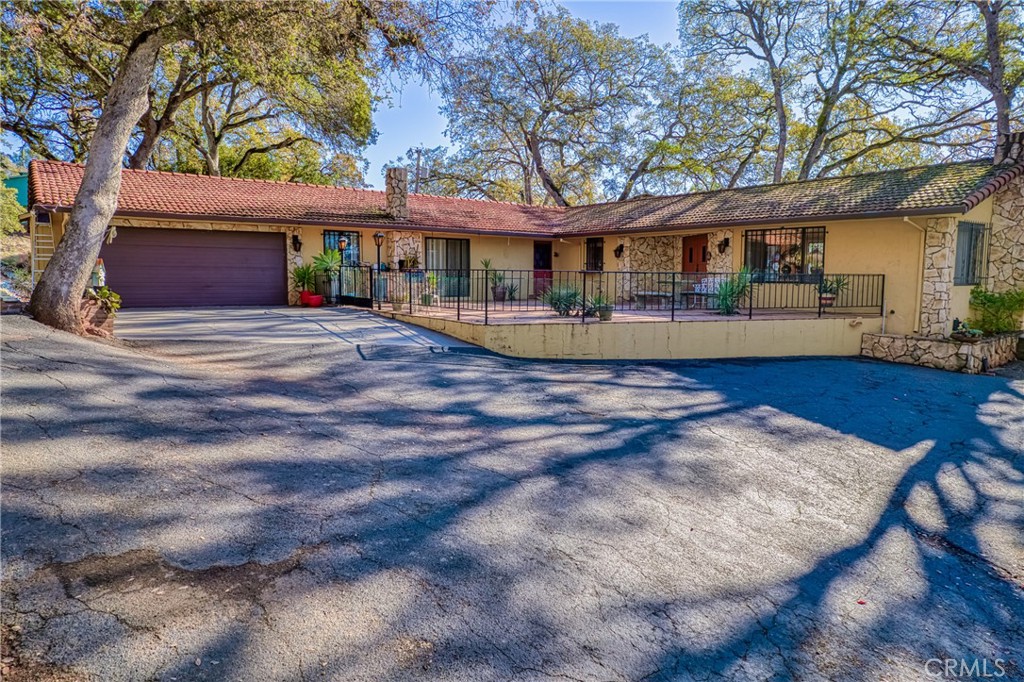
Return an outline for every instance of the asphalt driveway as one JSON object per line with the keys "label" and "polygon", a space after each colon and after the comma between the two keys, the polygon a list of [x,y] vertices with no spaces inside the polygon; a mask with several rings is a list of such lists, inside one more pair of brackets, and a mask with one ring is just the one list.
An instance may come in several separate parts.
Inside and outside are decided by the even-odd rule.
{"label": "asphalt driveway", "polygon": [[853,360],[741,361],[643,365],[527,362],[433,348],[315,344],[148,343],[145,349],[111,346],[46,330],[23,318],[3,318],[3,457],[2,519],[4,662],[8,679],[313,680],[662,680],[673,679],[928,680],[937,659],[965,659],[1019,680],[1024,673],[1024,382]]}
{"label": "asphalt driveway", "polygon": [[448,336],[379,316],[358,308],[239,307],[231,308],[133,309],[120,311],[117,320],[117,335],[124,339],[149,342],[154,341],[187,340],[211,342],[264,343],[338,343],[350,345],[401,345],[425,347],[469,346],[463,342]]}

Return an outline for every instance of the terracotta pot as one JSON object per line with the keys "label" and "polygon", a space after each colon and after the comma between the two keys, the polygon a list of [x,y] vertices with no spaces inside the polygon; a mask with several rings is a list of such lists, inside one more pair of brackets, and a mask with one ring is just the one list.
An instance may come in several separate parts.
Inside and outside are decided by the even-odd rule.
{"label": "terracotta pot", "polygon": [[325,298],[321,295],[314,294],[310,294],[307,299],[306,304],[308,307],[317,308],[322,306]]}

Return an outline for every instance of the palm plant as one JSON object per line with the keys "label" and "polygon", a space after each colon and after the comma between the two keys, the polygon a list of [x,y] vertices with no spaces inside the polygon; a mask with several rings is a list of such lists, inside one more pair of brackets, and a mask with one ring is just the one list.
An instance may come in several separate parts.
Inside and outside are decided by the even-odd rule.
{"label": "palm plant", "polygon": [[313,263],[315,270],[323,275],[325,279],[326,289],[325,293],[331,303],[333,302],[332,283],[336,276],[340,275],[343,260],[339,249],[325,249],[322,253],[314,256]]}
{"label": "palm plant", "polygon": [[295,266],[292,271],[292,278],[294,288],[299,291],[312,291],[315,285],[315,277],[316,271],[313,265],[307,264]]}

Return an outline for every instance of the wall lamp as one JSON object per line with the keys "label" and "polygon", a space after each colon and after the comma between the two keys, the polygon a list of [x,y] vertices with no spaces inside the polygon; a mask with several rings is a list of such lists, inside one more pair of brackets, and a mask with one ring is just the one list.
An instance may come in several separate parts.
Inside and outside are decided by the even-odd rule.
{"label": "wall lamp", "polygon": [[719,254],[724,254],[726,250],[730,245],[730,238],[726,237],[719,242],[717,246],[717,251],[718,249]]}
{"label": "wall lamp", "polygon": [[293,251],[297,252],[301,251],[302,246],[302,242],[301,237],[297,234],[293,234],[291,238],[292,245]]}
{"label": "wall lamp", "polygon": [[624,244],[620,244],[614,249],[613,253],[616,258],[622,258],[624,250]]}

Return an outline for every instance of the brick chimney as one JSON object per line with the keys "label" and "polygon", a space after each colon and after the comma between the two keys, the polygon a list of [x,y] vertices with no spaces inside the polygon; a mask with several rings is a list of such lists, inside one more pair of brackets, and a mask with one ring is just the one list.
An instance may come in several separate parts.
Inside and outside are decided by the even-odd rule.
{"label": "brick chimney", "polygon": [[1014,133],[999,135],[997,138],[994,162],[995,164],[1006,163],[1016,164],[1024,161],[1024,131],[1019,131]]}
{"label": "brick chimney", "polygon": [[386,169],[386,213],[395,220],[408,220],[409,216],[407,180],[407,169],[403,167],[391,167]]}

